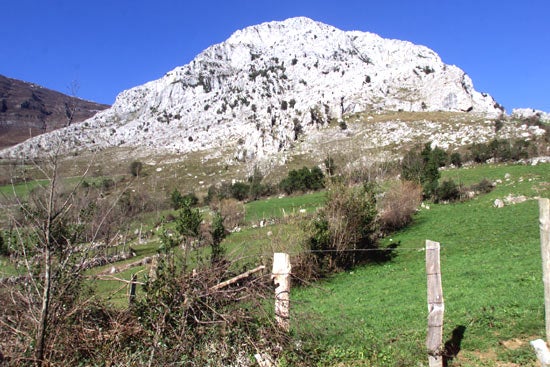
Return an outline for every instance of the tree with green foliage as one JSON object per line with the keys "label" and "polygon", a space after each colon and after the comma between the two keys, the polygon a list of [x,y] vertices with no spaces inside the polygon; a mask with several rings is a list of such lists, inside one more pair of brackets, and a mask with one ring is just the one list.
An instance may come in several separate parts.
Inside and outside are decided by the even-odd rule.
{"label": "tree with green foliage", "polygon": [[180,192],[176,187],[172,192],[170,196],[170,199],[173,209],[176,210],[180,209],[183,203],[183,197]]}
{"label": "tree with green foliage", "polygon": [[437,189],[440,176],[439,168],[445,164],[447,155],[441,148],[431,149],[431,143],[426,143],[421,151],[416,147],[408,151],[405,155],[401,163],[401,179],[414,182],[421,184],[423,189],[423,194],[425,198],[433,198]]}
{"label": "tree with green foliage", "polygon": [[166,266],[175,266],[171,263],[173,260],[173,248],[182,246],[183,250],[183,268],[186,269],[187,267],[188,256],[190,252],[201,239],[201,234],[200,227],[203,220],[203,217],[198,208],[192,208],[191,204],[189,200],[184,200],[180,209],[177,211],[175,219],[175,227],[176,233],[169,233],[166,229],[161,237],[162,241],[159,251],[162,255],[162,259],[164,262],[168,262]]}
{"label": "tree with green foliage", "polygon": [[183,239],[198,239],[200,232],[200,225],[202,222],[203,218],[198,208],[192,208],[190,201],[184,201],[183,205],[179,210],[176,219],[176,228],[177,232],[181,235]]}
{"label": "tree with green foliage", "polygon": [[438,181],[440,177],[439,167],[437,157],[430,157],[424,164],[423,175],[420,182],[423,188],[423,193],[424,197],[429,198],[434,198],[435,194],[438,187]]}

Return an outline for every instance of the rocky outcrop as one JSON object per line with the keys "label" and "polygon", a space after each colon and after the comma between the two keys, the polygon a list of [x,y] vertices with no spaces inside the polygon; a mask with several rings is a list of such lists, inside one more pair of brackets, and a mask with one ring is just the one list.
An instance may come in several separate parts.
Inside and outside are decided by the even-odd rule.
{"label": "rocky outcrop", "polygon": [[355,31],[344,31],[300,16],[280,22],[269,22],[237,31],[226,41],[209,47],[188,64],[174,69],[161,78],[120,93],[112,107],[83,122],[53,133],[33,139],[8,151],[0,152],[0,156],[35,155],[53,148],[61,140],[65,150],[98,149],[114,146],[140,147],[150,150],[165,150],[182,153],[207,149],[230,148],[238,160],[261,158],[289,149],[300,136],[309,134],[346,115],[361,111],[399,110],[408,111],[454,111],[495,117],[504,112],[491,96],[475,91],[471,79],[458,67],[444,64],[438,55],[428,48],[404,41],[385,39],[371,33]]}
{"label": "rocky outcrop", "polygon": [[539,110],[528,108],[523,108],[519,109],[514,109],[510,117],[522,120],[535,118],[535,119],[539,120],[544,123],[550,123],[550,113]]}

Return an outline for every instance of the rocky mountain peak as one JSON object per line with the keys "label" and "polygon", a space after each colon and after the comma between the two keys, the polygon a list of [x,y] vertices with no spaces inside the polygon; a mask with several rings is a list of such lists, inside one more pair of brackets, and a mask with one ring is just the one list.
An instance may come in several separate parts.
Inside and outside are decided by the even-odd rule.
{"label": "rocky mountain peak", "polygon": [[[209,47],[188,64],[174,69],[161,78],[122,92],[111,108],[82,123],[53,134],[65,134],[66,149],[100,149],[111,146],[123,146],[183,153],[200,150],[230,149],[237,160],[265,159],[279,152],[290,149],[300,138],[340,120],[343,116],[363,111],[452,111],[482,114],[493,118],[504,111],[489,95],[475,91],[471,79],[458,67],[444,64],[433,50],[404,41],[384,39],[375,34],[357,31],[345,31],[299,16],[279,22],[269,22],[236,31],[227,41]],[[50,148],[52,140],[45,136],[0,154],[7,155],[21,154],[32,155]]]}

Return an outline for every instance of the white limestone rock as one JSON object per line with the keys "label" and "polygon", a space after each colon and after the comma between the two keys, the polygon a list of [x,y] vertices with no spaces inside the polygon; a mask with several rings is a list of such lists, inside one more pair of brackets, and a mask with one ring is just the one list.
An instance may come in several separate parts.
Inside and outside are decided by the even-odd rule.
{"label": "white limestone rock", "polygon": [[161,78],[119,93],[112,107],[81,123],[31,139],[15,147],[0,152],[0,157],[35,156],[59,146],[66,152],[121,146],[183,153],[207,149],[230,149],[237,160],[261,159],[292,148],[300,134],[308,135],[325,126],[330,119],[336,121],[346,114],[367,110],[442,111],[464,111],[495,117],[504,112],[490,95],[475,91],[471,80],[465,72],[453,65],[446,65],[435,52],[426,47],[399,40],[385,39],[375,34],[357,31],[345,31],[302,17],[266,23],[236,31],[229,39],[206,49],[188,64],[174,69]]}
{"label": "white limestone rock", "polygon": [[550,123],[550,113],[545,112],[543,111],[530,108],[520,108],[516,109],[513,109],[512,112],[511,117],[514,118],[524,120],[522,119],[537,118],[542,122],[547,123]]}

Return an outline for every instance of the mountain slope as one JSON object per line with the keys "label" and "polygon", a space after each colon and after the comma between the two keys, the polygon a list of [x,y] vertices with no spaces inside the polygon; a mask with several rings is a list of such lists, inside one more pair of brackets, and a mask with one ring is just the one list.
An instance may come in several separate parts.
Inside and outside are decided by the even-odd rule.
{"label": "mountain slope", "polygon": [[34,136],[55,130],[65,126],[70,122],[79,122],[87,119],[110,106],[79,99],[30,83],[10,78],[0,75],[0,149],[14,145]]}
{"label": "mountain slope", "polygon": [[63,146],[67,151],[83,149],[102,149],[113,146],[134,147],[155,151],[183,153],[207,149],[229,148],[237,160],[267,159],[275,153],[290,149],[296,141],[347,115],[362,111],[398,110],[411,111],[461,111],[495,117],[504,112],[491,96],[474,91],[471,79],[456,66],[445,65],[434,51],[408,42],[384,39],[374,34],[356,31],[347,32],[301,17],[254,26],[235,32],[227,41],[209,47],[188,64],[168,72],[164,77],[121,93],[113,106],[83,123],[73,125],[59,132],[36,138],[11,150],[0,153],[4,156],[23,154],[34,155],[54,147],[57,143],[53,137],[63,135]]}

